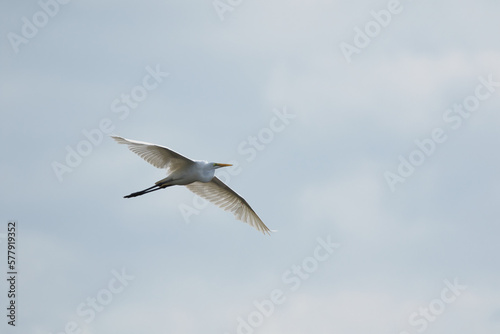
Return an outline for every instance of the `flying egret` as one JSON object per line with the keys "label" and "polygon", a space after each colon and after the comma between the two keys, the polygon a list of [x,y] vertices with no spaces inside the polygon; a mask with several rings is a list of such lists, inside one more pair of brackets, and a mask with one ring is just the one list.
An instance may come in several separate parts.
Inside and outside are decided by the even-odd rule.
{"label": "flying egret", "polygon": [[149,163],[158,168],[166,169],[168,176],[165,178],[156,182],[155,185],[144,190],[132,193],[123,198],[129,198],[138,196],[175,185],[185,185],[190,191],[220,207],[226,211],[232,212],[236,218],[250,225],[265,234],[269,234],[270,230],[262,221],[246,201],[214,175],[216,169],[233,165],[227,164],[195,160],[191,160],[165,147],[149,143],[126,139],[118,136],[110,136],[120,144],[126,144],[131,151],[137,154]]}

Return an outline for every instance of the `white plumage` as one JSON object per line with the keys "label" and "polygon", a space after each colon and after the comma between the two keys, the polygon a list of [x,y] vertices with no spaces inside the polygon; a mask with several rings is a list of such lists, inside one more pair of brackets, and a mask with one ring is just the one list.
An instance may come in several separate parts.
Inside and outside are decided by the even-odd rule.
{"label": "white plumage", "polygon": [[160,181],[156,182],[154,186],[138,192],[125,196],[125,198],[135,197],[173,185],[184,185],[192,192],[225,210],[234,214],[236,218],[250,225],[265,234],[269,234],[270,230],[262,221],[255,212],[245,200],[215,176],[215,169],[232,165],[194,160],[189,159],[170,149],[162,146],[123,138],[116,136],[110,136],[120,144],[126,144],[130,150],[157,168],[166,169],[168,176]]}

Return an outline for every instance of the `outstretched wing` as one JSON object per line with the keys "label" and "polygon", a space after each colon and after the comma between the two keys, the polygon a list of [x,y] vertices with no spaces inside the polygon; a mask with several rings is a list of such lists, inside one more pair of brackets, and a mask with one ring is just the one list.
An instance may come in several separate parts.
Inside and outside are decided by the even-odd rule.
{"label": "outstretched wing", "polygon": [[169,173],[193,163],[193,161],[165,147],[149,143],[126,139],[118,136],[110,136],[120,144],[126,144],[130,150],[138,155],[149,163],[158,168],[167,169],[168,174]]}
{"label": "outstretched wing", "polygon": [[200,182],[194,182],[185,186],[192,192],[218,206],[226,211],[233,213],[236,218],[248,224],[265,234],[270,234],[270,230],[262,221],[250,206],[244,199],[215,176],[211,181],[206,183]]}

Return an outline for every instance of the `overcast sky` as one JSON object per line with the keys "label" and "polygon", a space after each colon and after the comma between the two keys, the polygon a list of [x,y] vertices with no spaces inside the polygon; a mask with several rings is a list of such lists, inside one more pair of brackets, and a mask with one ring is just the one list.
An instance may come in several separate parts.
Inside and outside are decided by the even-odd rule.
{"label": "overcast sky", "polygon": [[[241,0],[167,1],[82,1],[44,0],[1,3],[0,120],[1,145],[0,240],[2,277],[7,277],[7,223],[17,221],[16,299],[8,298],[7,279],[0,280],[1,333],[79,333],[155,333],[274,334],[278,333],[409,334],[498,333],[500,329],[499,204],[500,48],[499,1],[409,1],[247,1]],[[149,187],[166,175],[108,137],[112,134],[166,146],[190,158],[236,164],[216,173],[249,202],[269,228],[279,231],[267,237],[211,204],[205,203],[181,186],[130,199],[122,196]],[[16,327],[8,325],[7,307],[12,299],[16,304]]]}

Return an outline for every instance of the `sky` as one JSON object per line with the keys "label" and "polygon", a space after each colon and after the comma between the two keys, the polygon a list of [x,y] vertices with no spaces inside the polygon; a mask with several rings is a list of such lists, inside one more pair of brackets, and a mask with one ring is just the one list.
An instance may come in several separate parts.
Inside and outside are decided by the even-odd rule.
{"label": "sky", "polygon": [[[411,334],[498,333],[500,329],[499,205],[500,79],[499,2],[490,0],[284,1],[205,0],[201,1],[23,1],[0,3],[0,91],[1,179],[0,202],[1,332],[42,334],[153,333],[268,334],[273,333]],[[268,227],[278,231],[267,237],[182,187],[174,187],[127,200],[123,196],[151,186],[166,174],[112,140],[110,134],[166,146],[192,159],[235,164],[215,173],[248,201]],[[12,270],[7,267],[9,243],[16,262]]]}

